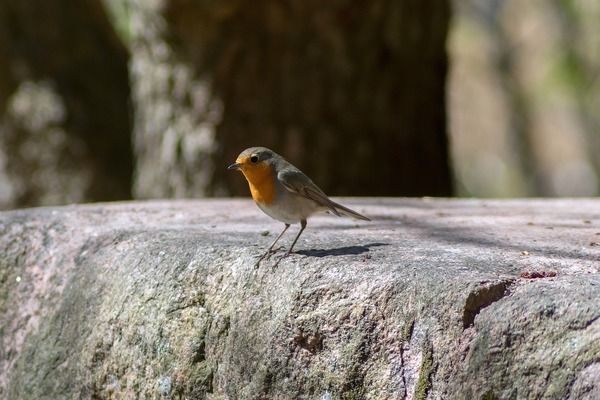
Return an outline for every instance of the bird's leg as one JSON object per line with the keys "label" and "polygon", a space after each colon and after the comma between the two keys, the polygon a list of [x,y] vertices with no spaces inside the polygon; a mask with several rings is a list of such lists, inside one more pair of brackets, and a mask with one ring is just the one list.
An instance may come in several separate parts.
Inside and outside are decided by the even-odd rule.
{"label": "bird's leg", "polygon": [[286,253],[276,261],[276,262],[272,267],[272,269],[275,269],[281,260],[289,255],[291,252],[298,239],[306,227],[307,226],[307,222],[304,218],[302,221],[301,219],[301,228],[290,247]]}
{"label": "bird's leg", "polygon": [[306,220],[304,219],[300,221],[300,231],[296,236],[289,249],[285,253],[285,254],[281,256],[273,266],[273,270],[278,265],[281,260],[290,255],[294,246],[298,240],[298,239],[306,227]]}
{"label": "bird's leg", "polygon": [[286,253],[285,256],[288,256],[291,252],[294,246],[307,225],[307,221],[304,219],[302,220],[301,221],[301,228],[297,235],[292,244]]}
{"label": "bird's leg", "polygon": [[290,226],[291,225],[286,223],[284,228],[282,232],[278,235],[268,248],[265,253],[261,255],[261,256],[255,264],[254,267],[257,268],[262,260],[270,254],[271,254],[272,250],[274,246],[287,230]]}

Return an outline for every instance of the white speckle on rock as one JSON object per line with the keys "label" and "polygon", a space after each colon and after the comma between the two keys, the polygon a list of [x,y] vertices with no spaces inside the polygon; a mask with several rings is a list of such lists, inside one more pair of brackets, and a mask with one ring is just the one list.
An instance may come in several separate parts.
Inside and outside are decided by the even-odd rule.
{"label": "white speckle on rock", "polygon": [[330,392],[329,391],[326,391],[321,395],[320,399],[323,400],[331,400],[332,398],[332,396]]}
{"label": "white speckle on rock", "polygon": [[107,381],[105,388],[107,392],[117,392],[120,387],[119,381],[117,377],[116,376],[111,374],[112,375],[108,375],[106,379]]}
{"label": "white speckle on rock", "polygon": [[172,385],[171,377],[169,376],[163,376],[159,378],[158,383],[160,395],[167,396],[170,394]]}

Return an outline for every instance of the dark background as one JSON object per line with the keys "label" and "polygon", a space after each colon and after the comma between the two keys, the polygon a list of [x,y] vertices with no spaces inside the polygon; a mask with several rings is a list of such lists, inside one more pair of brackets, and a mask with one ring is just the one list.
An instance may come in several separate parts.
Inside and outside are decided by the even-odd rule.
{"label": "dark background", "polygon": [[514,0],[465,1],[419,0],[387,1],[232,1],[47,0],[42,2],[0,0],[0,208],[139,198],[167,198],[248,195],[243,178],[224,169],[244,147],[261,145],[273,148],[301,168],[330,195],[407,196],[593,196],[598,194],[600,115],[600,28],[600,5],[593,1],[562,0],[521,2]]}

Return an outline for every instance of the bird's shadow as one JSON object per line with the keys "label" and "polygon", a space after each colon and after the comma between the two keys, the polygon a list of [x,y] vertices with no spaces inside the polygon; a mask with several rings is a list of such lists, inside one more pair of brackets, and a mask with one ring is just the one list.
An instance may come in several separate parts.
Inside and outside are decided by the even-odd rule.
{"label": "bird's shadow", "polygon": [[314,257],[340,256],[347,255],[357,255],[369,252],[371,248],[376,247],[390,245],[387,243],[377,242],[364,245],[349,246],[333,248],[329,249],[317,249],[303,250],[295,251],[296,254],[305,255],[305,256]]}

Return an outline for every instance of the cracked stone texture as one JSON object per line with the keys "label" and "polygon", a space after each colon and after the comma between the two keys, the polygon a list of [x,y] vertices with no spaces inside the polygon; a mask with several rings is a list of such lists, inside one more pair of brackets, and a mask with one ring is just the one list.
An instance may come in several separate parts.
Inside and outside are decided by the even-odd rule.
{"label": "cracked stone texture", "polygon": [[[273,258],[253,270],[254,259],[283,226],[265,216],[248,200],[162,201],[100,204],[20,210],[0,213],[0,399],[140,398],[213,399],[595,399],[600,397],[600,200],[514,200],[510,201],[391,199],[339,199],[343,203],[373,218],[369,224],[325,215],[314,217],[298,243],[297,252],[272,269]],[[292,228],[283,241],[289,244],[295,232]]]}

